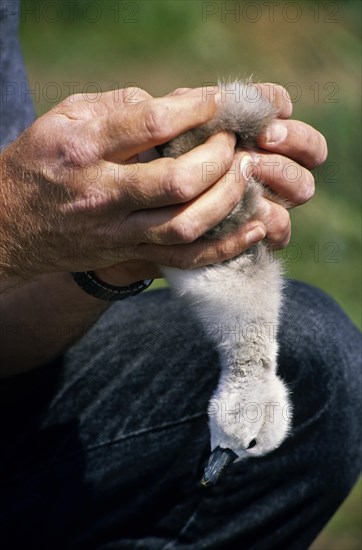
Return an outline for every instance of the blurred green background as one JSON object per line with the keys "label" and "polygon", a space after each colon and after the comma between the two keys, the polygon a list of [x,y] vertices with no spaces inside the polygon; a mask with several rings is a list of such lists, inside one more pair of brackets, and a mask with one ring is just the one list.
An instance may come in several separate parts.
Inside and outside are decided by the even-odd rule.
{"label": "blurred green background", "polygon": [[[286,86],[294,100],[294,118],[302,119],[320,130],[328,140],[329,156],[325,165],[314,172],[318,189],[312,202],[292,212],[293,228],[292,242],[282,253],[288,275],[313,284],[329,292],[341,305],[357,325],[361,326],[360,307],[361,303],[360,264],[361,231],[360,220],[361,196],[360,161],[361,141],[360,60],[361,3],[357,1],[321,2],[310,1],[288,2],[233,2],[179,0],[157,1],[23,0],[20,26],[23,50],[37,112],[41,115],[70,93],[89,93],[130,86],[139,86],[155,96],[164,94],[177,87],[192,87],[215,82],[219,79],[253,76],[258,81],[277,82]],[[361,550],[361,485],[360,483],[312,547],[316,550]]]}

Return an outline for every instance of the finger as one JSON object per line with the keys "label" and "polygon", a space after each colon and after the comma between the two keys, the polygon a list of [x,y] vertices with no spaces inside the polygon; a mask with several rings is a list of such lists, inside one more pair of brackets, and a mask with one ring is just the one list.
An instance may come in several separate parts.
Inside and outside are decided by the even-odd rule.
{"label": "finger", "polygon": [[221,262],[236,256],[261,240],[265,237],[266,230],[264,226],[261,222],[251,221],[227,237],[221,240],[208,240],[200,239],[195,242],[190,244],[168,245],[163,246],[154,244],[142,244],[134,247],[132,256],[145,260],[153,261],[158,264],[181,269],[189,269]]}
{"label": "finger", "polygon": [[148,100],[132,104],[111,113],[107,116],[96,118],[88,121],[81,129],[83,140],[85,135],[98,146],[101,158],[108,160],[124,161],[136,154],[161,144],[192,128],[200,125],[211,119],[216,110],[214,95],[205,95],[200,88],[180,95],[170,96]]}
{"label": "finger", "polygon": [[[293,107],[290,97],[286,89],[281,86],[276,84],[266,83],[259,84],[255,83],[245,83],[243,88],[243,99],[255,103],[262,96],[272,104],[277,114],[278,118],[284,119],[290,117],[292,113]],[[227,93],[232,93],[236,94],[237,90],[237,83],[226,84],[225,85],[204,87],[205,95],[210,94],[214,94],[216,97],[216,101],[221,103],[225,101],[225,96],[223,95],[223,91],[227,90]],[[217,93],[220,89],[221,93]],[[239,96],[235,95],[236,99]]]}
{"label": "finger", "polygon": [[166,95],[169,96],[180,95],[186,93],[184,92],[188,92],[192,89],[191,88],[185,88],[187,87],[182,88],[179,88],[175,90]]}
{"label": "finger", "polygon": [[323,163],[327,157],[327,146],[326,141],[323,135],[309,125],[300,121],[290,120],[278,120],[270,123],[260,136],[258,140],[260,147],[269,151],[284,155],[298,162],[307,168],[311,169]]}
{"label": "finger", "polygon": [[289,118],[292,114],[293,109],[293,105],[289,94],[286,89],[282,86],[277,84],[271,83],[263,83],[254,85],[259,89],[261,94],[273,105],[276,110],[278,114],[278,118],[285,119]]}
{"label": "finger", "polygon": [[291,234],[291,223],[288,211],[283,207],[265,198],[261,198],[260,204],[256,218],[265,225],[267,234],[268,240],[272,247],[276,249],[284,248],[289,242]]}
{"label": "finger", "polygon": [[127,223],[131,231],[128,235],[128,240],[135,242],[144,241],[159,244],[170,244],[189,243],[194,241],[225,218],[241,200],[245,185],[245,180],[242,173],[246,162],[251,158],[244,153],[238,156],[229,171],[209,189],[195,199],[180,206],[171,206],[147,211],[147,216],[143,211],[133,212],[128,218]]}
{"label": "finger", "polygon": [[227,132],[221,132],[211,137],[203,144],[176,159],[170,158],[160,158],[146,164],[141,163],[133,165],[106,164],[104,174],[105,186],[113,190],[113,199],[126,206],[132,211],[180,204],[193,200],[220,179],[230,168],[234,159],[235,134]]}
{"label": "finger", "polygon": [[[80,109],[81,117],[85,119],[93,119],[95,114],[98,116],[105,116],[114,111],[118,111],[126,105],[152,99],[152,96],[144,90],[136,86],[130,86],[125,88],[113,90],[99,94],[98,92],[94,93],[80,94],[75,94],[68,97],[56,106],[53,110],[55,112],[59,111],[64,112],[68,112],[70,108],[73,110],[75,104]],[[85,101],[87,102],[87,109],[83,109]],[[90,102],[94,110],[88,108]]]}
{"label": "finger", "polygon": [[314,178],[311,172],[292,160],[280,155],[259,152],[252,154],[253,162],[249,164],[252,175],[264,183],[274,192],[279,196],[287,200],[290,204],[295,206],[303,204],[313,197],[315,189]]}

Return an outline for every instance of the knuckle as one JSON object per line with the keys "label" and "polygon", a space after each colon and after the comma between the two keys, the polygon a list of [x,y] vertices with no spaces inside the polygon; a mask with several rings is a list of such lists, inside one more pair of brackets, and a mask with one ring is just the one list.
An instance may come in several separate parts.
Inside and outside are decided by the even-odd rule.
{"label": "knuckle", "polygon": [[146,131],[150,138],[153,140],[161,142],[166,141],[168,137],[168,130],[169,110],[167,105],[156,101],[148,103],[147,109],[144,115],[144,123]]}
{"label": "knuckle", "polygon": [[289,212],[283,208],[279,208],[278,214],[275,218],[274,222],[273,233],[274,240],[279,243],[284,242],[290,232],[291,226],[291,222]]}
{"label": "knuckle", "polygon": [[193,258],[189,252],[186,253],[176,249],[170,251],[167,262],[167,265],[182,270],[187,270],[191,268],[193,262]]}
{"label": "knuckle", "polygon": [[282,219],[280,227],[282,232],[285,232],[290,230],[291,224],[291,220],[289,212],[285,209],[283,207],[282,212],[281,219]]}
{"label": "knuckle", "polygon": [[207,250],[208,254],[208,260],[210,264],[221,263],[225,260],[229,258],[232,254],[230,254],[231,250],[230,249],[230,245],[227,240],[226,242],[215,242],[214,245]]}
{"label": "knuckle", "polygon": [[220,150],[219,153],[223,164],[229,167],[232,165],[234,159],[235,151],[235,141],[233,136],[227,135],[227,142],[225,139],[219,146]]}
{"label": "knuckle", "polygon": [[81,93],[74,93],[76,94],[72,94],[65,98],[61,103],[62,104],[66,106],[72,105],[80,101],[83,101],[83,94]]}
{"label": "knuckle", "polygon": [[287,101],[291,102],[291,98],[289,93],[287,89],[283,86],[279,84],[274,84],[275,90],[276,90],[282,95],[283,99],[287,100]]}
{"label": "knuckle", "polygon": [[307,127],[305,125],[301,124],[300,124],[298,128],[297,138],[298,142],[298,147],[301,154],[310,156],[311,150],[311,143],[310,134]]}
{"label": "knuckle", "polygon": [[279,249],[279,250],[284,248],[289,244],[291,236],[291,232],[290,232],[283,236],[283,238],[277,241],[275,246],[274,247],[275,249]]}
{"label": "knuckle", "polygon": [[211,244],[209,244],[207,248],[204,252],[204,260],[208,260],[203,262],[209,264],[221,263],[226,260],[236,256],[243,252],[245,248],[243,239],[237,239],[236,241],[234,237],[231,236],[221,241],[215,241]]}
{"label": "knuckle", "polygon": [[146,100],[152,97],[147,91],[142,88],[137,88],[137,92],[139,97]]}
{"label": "knuckle", "polygon": [[326,140],[324,136],[308,125],[299,124],[295,137],[297,141],[300,154],[306,159],[305,164],[306,167],[311,168],[323,164],[328,156],[328,149]]}
{"label": "knuckle", "polygon": [[187,270],[191,269],[195,266],[196,262],[194,258],[189,254],[185,254],[177,257],[178,268],[182,270]]}
{"label": "knuckle", "polygon": [[300,186],[298,189],[298,194],[297,198],[298,202],[297,204],[303,204],[308,201],[314,196],[315,190],[315,182],[314,177],[312,173],[308,171],[306,171]]}
{"label": "knuckle", "polygon": [[185,87],[181,87],[176,89],[172,92],[172,95],[179,95],[183,94],[191,89],[186,87]]}
{"label": "knuckle", "polygon": [[200,235],[197,222],[192,222],[181,215],[180,217],[176,219],[171,222],[168,233],[168,237],[170,238],[172,242],[181,243],[191,243],[197,239]]}
{"label": "knuckle", "polygon": [[171,159],[167,159],[167,165],[161,181],[162,190],[166,195],[168,199],[173,201],[176,203],[180,203],[187,202],[193,198],[194,198],[193,187],[190,182],[190,176],[182,165],[178,160],[169,158]]}
{"label": "knuckle", "polygon": [[325,138],[322,134],[319,134],[320,140],[320,145],[318,149],[320,152],[318,156],[317,154],[316,162],[317,166],[323,164],[326,160],[328,156],[328,147],[327,142]]}
{"label": "knuckle", "polygon": [[231,213],[234,208],[240,203],[242,196],[242,192],[238,185],[233,185],[233,186],[229,188],[228,192],[224,194],[228,204],[227,205],[228,213]]}
{"label": "knuckle", "polygon": [[170,250],[167,255],[164,262],[164,265],[166,265],[169,267],[176,268],[180,269],[179,264],[180,266],[179,254],[173,249],[174,250]]}
{"label": "knuckle", "polygon": [[77,168],[83,168],[96,160],[95,149],[95,143],[88,140],[86,140],[80,145],[77,135],[71,134],[58,144],[58,156],[63,162],[65,166]]}
{"label": "knuckle", "polygon": [[283,86],[279,85],[278,84],[276,88],[279,92],[281,97],[281,102],[288,106],[289,106],[290,114],[292,114],[293,107],[292,100],[290,94],[287,89]]}
{"label": "knuckle", "polygon": [[233,159],[235,155],[236,134],[232,131],[226,130],[221,130],[214,134],[208,139],[214,142],[218,149],[217,151],[220,155],[225,162],[225,157]]}
{"label": "knuckle", "polygon": [[284,237],[281,242],[280,245],[281,249],[282,248],[286,247],[289,243],[291,236],[291,228],[289,228],[289,230],[285,233]]}

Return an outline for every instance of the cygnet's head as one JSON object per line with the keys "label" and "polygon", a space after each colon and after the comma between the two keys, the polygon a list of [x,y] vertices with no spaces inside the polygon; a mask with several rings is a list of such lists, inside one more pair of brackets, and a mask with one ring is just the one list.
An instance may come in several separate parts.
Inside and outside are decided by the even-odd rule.
{"label": "cygnet's head", "polygon": [[231,463],[249,457],[261,456],[272,451],[280,446],[290,430],[292,412],[288,392],[283,382],[275,373],[266,372],[264,378],[254,378],[248,377],[232,380],[220,385],[221,389],[216,391],[209,404],[209,424],[211,436],[211,445],[212,453],[205,469],[202,485],[211,485],[215,483],[226,466]]}

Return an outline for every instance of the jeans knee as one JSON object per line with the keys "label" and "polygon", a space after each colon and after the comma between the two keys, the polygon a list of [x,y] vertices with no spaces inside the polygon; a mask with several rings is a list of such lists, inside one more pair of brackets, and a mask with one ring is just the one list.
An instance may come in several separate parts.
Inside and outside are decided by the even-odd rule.
{"label": "jeans knee", "polygon": [[290,387],[294,411],[293,420],[293,434],[309,442],[308,451],[312,456],[311,463],[323,470],[323,465],[332,476],[327,475],[332,488],[348,491],[355,481],[361,466],[361,440],[360,419],[362,415],[360,333],[334,300],[323,292],[308,285],[295,282],[288,282],[285,294],[285,301],[280,329],[279,371]]}

